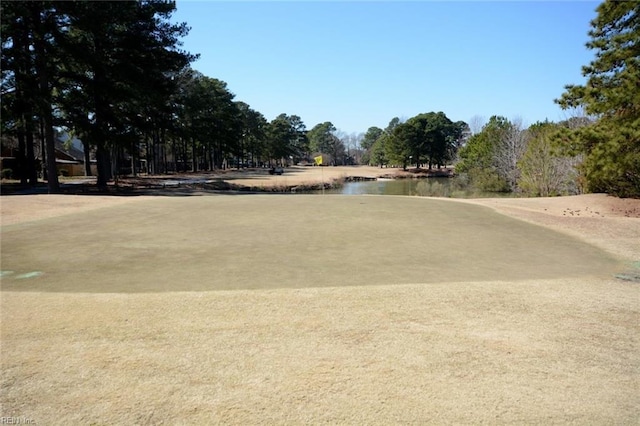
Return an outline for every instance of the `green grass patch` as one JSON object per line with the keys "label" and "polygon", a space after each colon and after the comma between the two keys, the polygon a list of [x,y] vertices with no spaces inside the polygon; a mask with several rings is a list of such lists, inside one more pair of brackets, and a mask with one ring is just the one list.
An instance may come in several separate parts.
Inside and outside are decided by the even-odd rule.
{"label": "green grass patch", "polygon": [[[158,197],[56,218],[2,227],[2,269],[16,273],[2,276],[2,290],[73,292],[144,292],[316,287],[551,278],[590,275],[611,276],[619,265],[618,261],[601,250],[569,236],[498,214],[488,208],[468,204],[414,197],[245,195],[191,197]],[[27,280],[16,277],[38,271]]]}

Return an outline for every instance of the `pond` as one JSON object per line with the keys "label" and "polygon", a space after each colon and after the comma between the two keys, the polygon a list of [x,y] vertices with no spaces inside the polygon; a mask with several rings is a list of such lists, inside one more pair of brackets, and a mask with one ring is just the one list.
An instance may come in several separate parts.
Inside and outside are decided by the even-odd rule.
{"label": "pond", "polygon": [[347,182],[340,188],[325,190],[325,194],[360,195],[390,195],[421,196],[465,198],[508,197],[514,195],[507,193],[501,193],[480,191],[469,187],[464,181],[459,178],[433,177],[435,178],[411,179],[380,179],[373,181]]}

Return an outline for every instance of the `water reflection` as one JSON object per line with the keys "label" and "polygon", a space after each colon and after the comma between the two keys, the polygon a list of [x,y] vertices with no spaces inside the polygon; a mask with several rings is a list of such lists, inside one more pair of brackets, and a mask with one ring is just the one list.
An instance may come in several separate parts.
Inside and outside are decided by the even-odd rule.
{"label": "water reflection", "polygon": [[324,191],[327,193],[350,195],[388,195],[421,196],[464,198],[499,197],[511,196],[510,194],[478,191],[468,187],[460,178],[456,177],[452,178],[399,179],[395,180],[388,179],[374,181],[352,182],[345,183],[342,188]]}

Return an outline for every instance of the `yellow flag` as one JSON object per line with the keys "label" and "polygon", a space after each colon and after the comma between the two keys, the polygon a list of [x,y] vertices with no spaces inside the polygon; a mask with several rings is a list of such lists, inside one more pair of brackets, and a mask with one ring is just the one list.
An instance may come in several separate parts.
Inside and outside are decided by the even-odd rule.
{"label": "yellow flag", "polygon": [[315,163],[317,165],[322,165],[322,156],[316,156],[318,157],[314,157]]}

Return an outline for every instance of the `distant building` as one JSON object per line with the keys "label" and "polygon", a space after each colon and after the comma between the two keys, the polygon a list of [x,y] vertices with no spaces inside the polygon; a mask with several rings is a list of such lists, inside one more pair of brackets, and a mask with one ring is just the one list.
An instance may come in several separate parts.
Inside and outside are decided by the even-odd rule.
{"label": "distant building", "polygon": [[[55,148],[56,164],[59,175],[66,176],[85,176],[85,159],[83,143],[78,139],[74,137],[70,137],[66,132],[56,132]],[[17,179],[21,178],[21,168],[18,162],[18,141],[14,138],[4,138],[0,155],[0,170],[10,169],[12,178]],[[34,153],[36,165],[36,169],[40,172],[42,171],[43,157],[41,154],[41,150],[40,140],[34,141]],[[95,160],[91,159],[91,171],[94,176],[97,172]]]}

